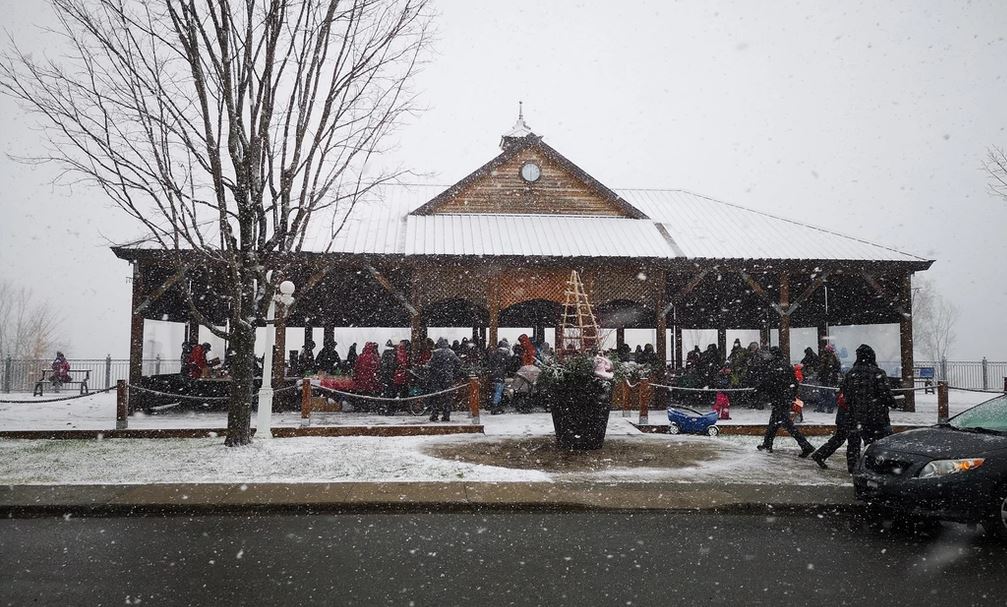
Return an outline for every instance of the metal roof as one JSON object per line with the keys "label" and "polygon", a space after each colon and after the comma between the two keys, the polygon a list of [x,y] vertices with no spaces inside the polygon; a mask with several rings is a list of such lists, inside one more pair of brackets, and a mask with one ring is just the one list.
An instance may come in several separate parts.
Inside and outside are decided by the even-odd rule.
{"label": "metal roof", "polygon": [[669,245],[653,222],[644,220],[604,217],[543,215],[483,214],[435,214],[410,216],[406,220],[405,240],[403,253],[407,255],[464,255],[489,256],[666,258],[669,253]]}
{"label": "metal roof", "polygon": [[[315,218],[301,248],[305,252],[392,255],[599,257],[686,259],[784,260],[799,259],[913,262],[929,262],[925,258],[811,225],[680,190],[623,189],[615,193],[648,217],[641,219],[590,216],[495,214],[409,214],[444,191],[441,185],[384,185],[369,199],[327,221]],[[155,243],[140,241],[121,248],[126,249],[158,248]],[[333,239],[331,235],[345,218],[345,223]]]}
{"label": "metal roof", "polygon": [[803,259],[925,262],[924,258],[854,237],[681,190],[656,190],[629,189],[616,191],[619,195],[665,229],[682,256],[689,258],[728,259]]}

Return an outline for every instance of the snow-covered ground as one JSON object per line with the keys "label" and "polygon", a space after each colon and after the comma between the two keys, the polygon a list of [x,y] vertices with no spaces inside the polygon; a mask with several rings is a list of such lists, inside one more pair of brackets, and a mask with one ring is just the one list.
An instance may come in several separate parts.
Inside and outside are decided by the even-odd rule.
{"label": "snow-covered ground", "polygon": [[[110,392],[69,401],[50,403],[38,403],[32,401],[44,400],[25,393],[0,394],[0,400],[19,400],[15,403],[0,403],[0,430],[46,430],[69,429],[104,430],[115,428],[115,394]],[[222,412],[198,412],[180,409],[166,411],[158,415],[137,414],[129,418],[129,428],[218,428],[226,426],[226,414]],[[311,424],[364,425],[411,424],[425,422],[424,418],[401,413],[391,417],[353,413],[319,414],[312,417]],[[533,414],[529,416],[512,414],[493,416],[484,411],[482,418],[487,434],[512,433],[509,429],[515,427],[526,427],[531,431],[552,431],[548,416]],[[937,423],[936,395],[917,393],[917,409],[915,413],[893,412],[891,417],[894,424],[924,424]],[[995,396],[995,394],[951,391],[949,407],[952,415]],[[722,424],[764,424],[768,419],[769,411],[733,408],[731,420],[718,422]],[[294,426],[302,424],[299,412],[274,413],[272,422],[274,426]],[[805,423],[833,423],[834,415],[813,412],[809,409],[805,413]],[[650,423],[666,423],[667,419],[662,411],[650,411]],[[460,412],[454,423],[467,423],[466,413]],[[623,414],[614,410],[613,418]],[[637,419],[635,410],[630,419]]]}
{"label": "snow-covered ground", "polygon": [[[486,435],[395,437],[292,438],[255,441],[249,448],[225,449],[219,439],[0,440],[0,484],[116,484],[194,482],[305,482],[484,481],[491,482],[589,480],[610,482],[645,481],[682,482],[735,482],[769,484],[842,485],[850,481],[844,471],[819,469],[813,462],[797,459],[797,445],[789,438],[777,438],[777,452],[771,455],[755,452],[758,437],[722,436],[718,438],[640,434],[631,424],[638,418],[613,411],[608,428],[609,441],[648,442],[686,451],[716,444],[715,457],[705,457],[693,465],[671,468],[628,467],[592,472],[548,472],[470,463],[430,456],[428,447],[447,444],[468,445],[552,434],[552,421],[547,413],[482,415]],[[107,394],[63,403],[32,404],[30,396],[22,403],[0,405],[0,427],[7,429],[114,428],[114,397]],[[183,413],[131,417],[131,428],[170,427],[222,427],[226,423],[224,413]],[[354,424],[420,423],[423,418],[400,415],[393,417],[349,413],[317,416],[312,423]],[[928,424],[936,419],[935,397],[920,395],[916,414],[894,413],[893,422]],[[730,423],[765,423],[769,412],[735,409]],[[986,394],[952,393],[952,414],[987,398]],[[299,425],[297,412],[273,415],[275,425]],[[831,416],[808,412],[807,423],[828,423]],[[663,412],[651,411],[651,423],[665,422]],[[458,412],[453,423],[470,423],[464,412]],[[825,438],[812,438],[817,446]],[[843,467],[839,454],[836,467]]]}

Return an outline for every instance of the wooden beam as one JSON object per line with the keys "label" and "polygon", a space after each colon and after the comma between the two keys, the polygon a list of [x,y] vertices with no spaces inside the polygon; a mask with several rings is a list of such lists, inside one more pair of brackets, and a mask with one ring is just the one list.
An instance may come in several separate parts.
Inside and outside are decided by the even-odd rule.
{"label": "wooden beam", "polygon": [[891,305],[896,308],[901,315],[905,316],[906,312],[903,306],[903,301],[898,297],[894,296],[887,291],[874,276],[865,271],[860,273],[869,286],[874,290]]}
{"label": "wooden beam", "polygon": [[792,315],[797,309],[801,305],[816,291],[824,284],[831,272],[832,271],[825,271],[818,276],[813,283],[806,288],[789,307],[786,312],[788,315]]}
{"label": "wooden beam", "polygon": [[[131,321],[129,351],[129,370],[128,377],[130,386],[139,386],[142,380],[143,345],[144,333],[144,318],[139,309],[141,295],[143,291],[141,261],[133,261]],[[135,410],[139,392],[130,389],[127,398],[130,409]]]}
{"label": "wooden beam", "polygon": [[[901,309],[910,311],[908,313],[903,311],[900,316],[901,380],[904,388],[914,388],[913,331],[911,273],[906,273],[903,277],[900,287]],[[909,391],[905,392],[904,411],[915,411],[915,392]]]}
{"label": "wooden beam", "polygon": [[371,274],[382,287],[391,294],[409,311],[410,315],[414,317],[419,315],[417,309],[410,303],[409,299],[396,290],[387,278],[382,275],[375,267],[369,264],[366,267]]}
{"label": "wooden beam", "polygon": [[655,353],[658,360],[658,374],[656,379],[658,383],[664,380],[667,366],[667,321],[668,309],[665,304],[666,290],[666,274],[662,271],[658,271],[655,269],[648,273],[657,277],[655,309],[664,311],[655,318]]}
{"label": "wooden beam", "polygon": [[786,310],[780,306],[758,282],[746,272],[743,270],[739,270],[739,273],[748,286],[760,297],[768,303],[781,316],[786,314]]}
{"label": "wooden beam", "polygon": [[135,308],[134,313],[140,314],[153,303],[160,299],[167,291],[183,277],[191,267],[191,264],[186,263],[174,274],[168,278],[168,279]]}
{"label": "wooden beam", "polygon": [[677,303],[694,290],[712,269],[704,269],[693,277],[680,291],[671,297],[671,298],[663,308],[660,313],[661,316],[666,316]]}

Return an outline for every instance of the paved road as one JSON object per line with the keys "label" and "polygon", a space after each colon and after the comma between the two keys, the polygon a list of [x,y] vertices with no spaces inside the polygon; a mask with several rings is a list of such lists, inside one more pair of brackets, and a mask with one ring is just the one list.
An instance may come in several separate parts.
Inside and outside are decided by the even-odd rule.
{"label": "paved road", "polygon": [[1007,548],[957,526],[926,536],[860,527],[844,514],[824,517],[663,513],[568,513],[270,515],[170,517],[17,519],[0,521],[0,605],[578,605],[839,605],[862,604],[909,605],[1003,605],[1007,576]]}

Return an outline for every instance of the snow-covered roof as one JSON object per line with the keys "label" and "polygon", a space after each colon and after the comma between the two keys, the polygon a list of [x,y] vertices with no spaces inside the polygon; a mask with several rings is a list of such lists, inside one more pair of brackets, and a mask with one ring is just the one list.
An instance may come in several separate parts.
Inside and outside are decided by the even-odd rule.
{"label": "snow-covered roof", "polygon": [[[623,189],[614,192],[646,216],[640,219],[574,215],[447,213],[416,215],[410,213],[445,191],[446,185],[383,185],[375,194],[353,207],[335,238],[330,237],[337,222],[314,218],[302,248],[305,252],[382,255],[410,255],[645,258],[651,259],[816,260],[928,263],[927,259],[866,240],[681,190]],[[141,241],[126,246],[122,249],[157,249],[156,243]]]}
{"label": "snow-covered roof", "polygon": [[925,262],[924,258],[868,241],[790,219],[779,217],[752,209],[680,190],[617,189],[619,195],[665,229],[673,242],[679,255],[687,258],[730,259],[803,259]]}
{"label": "snow-covered roof", "polygon": [[[801,259],[927,262],[924,258],[851,236],[680,190],[624,189],[615,193],[647,215],[646,219],[577,216],[494,214],[448,214],[414,215],[408,214],[444,190],[444,186],[405,185],[384,187],[379,199],[356,206],[329,251],[360,254],[589,257],[661,258],[666,259]],[[325,251],[329,231],[319,230],[305,242],[305,251]]]}

